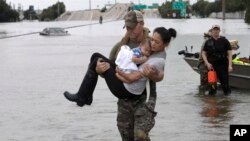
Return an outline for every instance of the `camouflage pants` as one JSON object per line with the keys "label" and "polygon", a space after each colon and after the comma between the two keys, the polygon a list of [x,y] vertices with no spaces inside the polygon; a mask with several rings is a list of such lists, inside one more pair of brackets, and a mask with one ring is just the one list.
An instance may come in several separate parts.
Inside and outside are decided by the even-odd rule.
{"label": "camouflage pants", "polygon": [[199,66],[200,78],[200,90],[207,91],[205,90],[209,90],[208,77],[208,71],[207,66],[203,63],[202,62]]}
{"label": "camouflage pants", "polygon": [[150,141],[149,134],[150,130],[154,127],[155,123],[155,120],[156,112],[154,112],[156,97],[150,97],[149,102],[145,103],[146,96],[143,95],[138,99],[122,100],[121,98],[118,102],[118,109],[117,124],[120,134],[122,138],[122,141]]}

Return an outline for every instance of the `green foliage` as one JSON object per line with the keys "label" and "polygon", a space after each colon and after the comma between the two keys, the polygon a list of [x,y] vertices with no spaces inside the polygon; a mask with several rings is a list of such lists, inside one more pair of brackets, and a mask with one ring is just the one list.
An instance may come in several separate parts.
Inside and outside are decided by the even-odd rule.
{"label": "green foliage", "polygon": [[249,24],[250,24],[250,8],[247,8],[245,16],[245,22]]}
{"label": "green foliage", "polygon": [[105,12],[107,9],[105,5],[100,11],[101,12]]}
{"label": "green foliage", "polygon": [[41,15],[40,16],[40,20],[43,21],[49,21],[54,20],[58,17],[63,13],[65,12],[65,6],[63,2],[59,2],[51,6],[46,9],[43,10]]}
{"label": "green foliage", "polygon": [[0,0],[0,22],[11,22],[18,21],[19,19],[19,15],[17,11],[10,9],[12,8],[8,5],[6,3],[4,0]]}
{"label": "green foliage", "polygon": [[226,12],[231,12],[242,11],[246,9],[246,1],[244,0],[226,0]]}
{"label": "green foliage", "polygon": [[202,17],[207,17],[207,15],[206,11],[209,11],[207,10],[206,10],[209,3],[209,2],[202,0],[201,0],[196,3],[192,5],[192,10],[193,10],[195,15],[198,15]]}
{"label": "green foliage", "polygon": [[[162,4],[162,5],[158,7],[159,12],[162,18],[181,18],[180,14],[180,10],[172,10],[172,4],[174,1],[171,2],[167,1],[166,2]],[[190,5],[187,3],[186,6],[186,12],[189,13],[190,13],[191,9]],[[177,14],[176,15],[176,17],[173,17],[173,13]]]}
{"label": "green foliage", "polygon": [[214,1],[216,2],[208,3],[208,4],[205,8],[204,10],[207,17],[208,16],[212,13],[215,12],[221,12],[222,10],[222,3],[219,1]]}
{"label": "green foliage", "polygon": [[[201,0],[194,4],[193,3],[192,9],[195,15],[201,16],[202,17],[206,17],[210,15],[211,13],[216,12],[221,12],[222,10],[222,0],[217,1],[209,3],[209,2],[202,0]],[[248,0],[225,0],[226,2],[226,12],[231,12],[244,11],[246,8],[246,1]]]}
{"label": "green foliage", "polygon": [[160,6],[158,8],[160,14],[162,18],[168,18],[172,16],[171,3],[172,2],[166,2],[164,3]]}
{"label": "green foliage", "polygon": [[35,20],[33,19],[38,19],[38,17],[35,11],[30,9],[29,9],[25,11],[24,12],[24,19]]}
{"label": "green foliage", "polygon": [[246,10],[245,19],[244,19],[246,23],[250,24],[250,1],[248,0],[246,0]]}

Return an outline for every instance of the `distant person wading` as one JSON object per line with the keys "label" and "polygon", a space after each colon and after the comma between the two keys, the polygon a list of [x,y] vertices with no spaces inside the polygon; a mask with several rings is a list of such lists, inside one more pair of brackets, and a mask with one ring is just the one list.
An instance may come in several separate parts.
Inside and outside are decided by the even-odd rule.
{"label": "distant person wading", "polygon": [[101,15],[99,18],[99,22],[101,25],[103,21],[103,17]]}

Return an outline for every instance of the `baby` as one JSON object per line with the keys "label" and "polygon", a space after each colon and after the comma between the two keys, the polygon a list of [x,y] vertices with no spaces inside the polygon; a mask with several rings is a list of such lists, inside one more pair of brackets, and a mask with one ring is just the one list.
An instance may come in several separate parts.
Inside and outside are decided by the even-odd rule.
{"label": "baby", "polygon": [[134,71],[138,71],[138,67],[141,63],[142,64],[147,61],[148,58],[151,54],[151,45],[150,40],[151,39],[147,38],[139,45],[139,47],[132,49],[129,46],[125,45],[121,46],[121,48],[117,56],[117,58],[115,62],[118,67],[118,68],[127,73]]}

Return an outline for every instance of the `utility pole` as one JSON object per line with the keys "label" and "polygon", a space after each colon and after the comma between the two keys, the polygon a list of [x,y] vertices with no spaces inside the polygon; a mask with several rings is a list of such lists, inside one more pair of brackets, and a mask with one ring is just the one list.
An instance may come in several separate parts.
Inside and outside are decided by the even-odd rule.
{"label": "utility pole", "polygon": [[226,5],[225,0],[222,0],[222,19],[225,20],[225,15]]}
{"label": "utility pole", "polygon": [[89,0],[89,10],[91,10],[91,0]]}
{"label": "utility pole", "polygon": [[59,8],[60,4],[59,6],[59,0],[58,0],[57,4],[57,8],[58,18],[60,15],[60,6]]}

